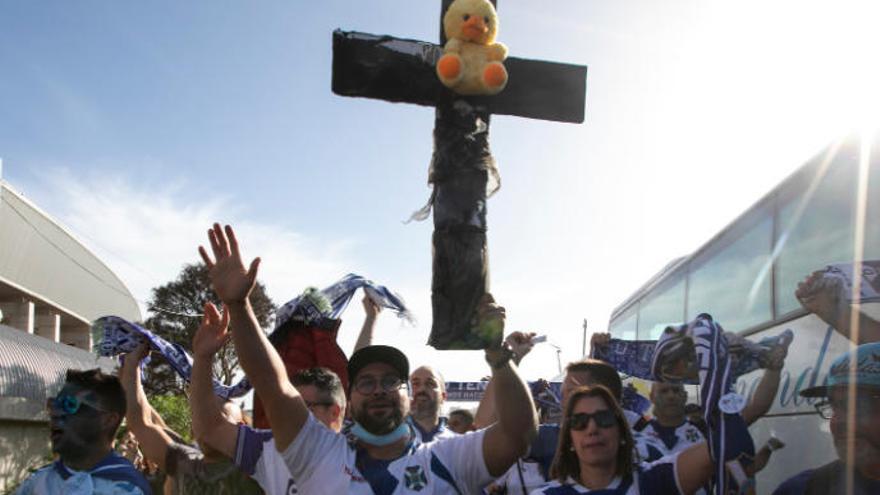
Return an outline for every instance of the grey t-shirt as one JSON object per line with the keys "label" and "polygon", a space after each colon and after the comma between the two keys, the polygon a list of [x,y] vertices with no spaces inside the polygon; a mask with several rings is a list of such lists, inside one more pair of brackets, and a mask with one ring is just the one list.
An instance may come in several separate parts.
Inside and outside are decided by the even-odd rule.
{"label": "grey t-shirt", "polygon": [[263,492],[254,480],[250,479],[228,460],[217,462],[206,462],[203,453],[195,448],[184,444],[176,443],[169,447],[166,456],[166,472],[172,479],[173,493],[177,495],[206,494],[230,495],[237,494],[259,494]]}

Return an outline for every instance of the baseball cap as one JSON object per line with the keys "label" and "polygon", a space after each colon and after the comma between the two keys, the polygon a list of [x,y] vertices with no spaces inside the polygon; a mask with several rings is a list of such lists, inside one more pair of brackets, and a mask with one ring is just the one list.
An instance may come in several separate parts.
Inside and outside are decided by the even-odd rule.
{"label": "baseball cap", "polygon": [[388,364],[398,372],[399,376],[402,380],[407,380],[409,376],[409,364],[405,355],[398,349],[390,346],[380,345],[373,345],[362,348],[354,353],[349,360],[347,368],[349,379],[349,383],[353,383],[359,371],[370,364],[378,362]]}
{"label": "baseball cap", "polygon": [[880,388],[880,342],[859,345],[854,351],[844,354],[833,361],[831,365],[824,385],[809,388],[802,391],[800,395],[804,397],[818,397],[827,396],[829,388],[850,385],[851,368],[855,366],[855,381],[854,385]]}

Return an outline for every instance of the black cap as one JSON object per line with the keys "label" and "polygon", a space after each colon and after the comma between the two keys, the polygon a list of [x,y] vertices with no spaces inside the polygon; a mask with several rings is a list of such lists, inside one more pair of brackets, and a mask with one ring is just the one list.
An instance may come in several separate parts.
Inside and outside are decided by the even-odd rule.
{"label": "black cap", "polygon": [[362,348],[354,353],[348,361],[347,369],[350,384],[353,384],[358,373],[365,367],[370,364],[378,362],[384,363],[389,365],[397,371],[401,380],[407,380],[409,375],[409,365],[406,356],[398,349],[390,346],[380,345],[373,345]]}

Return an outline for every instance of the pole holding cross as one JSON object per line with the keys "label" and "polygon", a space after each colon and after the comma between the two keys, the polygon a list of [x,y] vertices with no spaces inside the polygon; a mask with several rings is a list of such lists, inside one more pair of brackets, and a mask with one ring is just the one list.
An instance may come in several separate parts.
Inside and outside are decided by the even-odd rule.
{"label": "pole holding cross", "polygon": [[[500,344],[502,336],[476,317],[476,309],[489,288],[486,208],[488,197],[500,187],[499,174],[489,148],[488,137],[490,114],[510,115],[562,122],[583,123],[587,67],[509,57],[504,61],[509,77],[506,89],[494,96],[461,96],[444,87],[436,76],[435,65],[443,53],[442,46],[426,42],[337,30],[333,35],[333,92],[343,96],[363,97],[435,107],[434,149],[428,179],[434,190],[427,206],[413,218],[424,219],[434,210],[432,303],[433,322],[428,344],[440,350],[463,349],[480,349]],[[442,0],[442,19],[453,0]],[[446,40],[441,26],[441,44]]]}

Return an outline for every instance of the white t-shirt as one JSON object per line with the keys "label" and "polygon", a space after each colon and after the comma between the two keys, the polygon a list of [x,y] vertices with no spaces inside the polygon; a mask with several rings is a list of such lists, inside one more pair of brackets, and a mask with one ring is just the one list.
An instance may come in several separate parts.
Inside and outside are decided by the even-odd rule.
{"label": "white t-shirt", "polygon": [[296,485],[281,455],[276,448],[271,430],[258,430],[245,425],[239,426],[233,463],[244,472],[253,478],[268,495],[292,495],[298,493]]}
{"label": "white t-shirt", "polygon": [[[546,486],[547,482],[542,474],[540,464],[536,462],[523,461],[521,458],[503,475],[494,481],[491,487],[503,487],[506,489],[505,493],[513,495],[521,495],[524,493],[530,493],[534,490]],[[484,489],[484,493],[489,491]]]}
{"label": "white t-shirt", "polygon": [[625,478],[615,477],[607,487],[597,490],[591,490],[581,485],[569,477],[564,484],[554,480],[546,487],[533,491],[530,495],[578,495],[592,493],[623,495],[678,495],[682,494],[675,470],[678,456],[670,456],[654,463],[638,465],[632,476]]}
{"label": "white t-shirt", "polygon": [[399,495],[417,493],[421,495],[446,494],[475,494],[492,481],[482,455],[482,446],[485,430],[461,435],[438,442],[423,443],[413,440],[401,457],[390,461],[371,460],[342,434],[330,431],[310,415],[303,428],[282,455],[301,492],[311,494]]}

